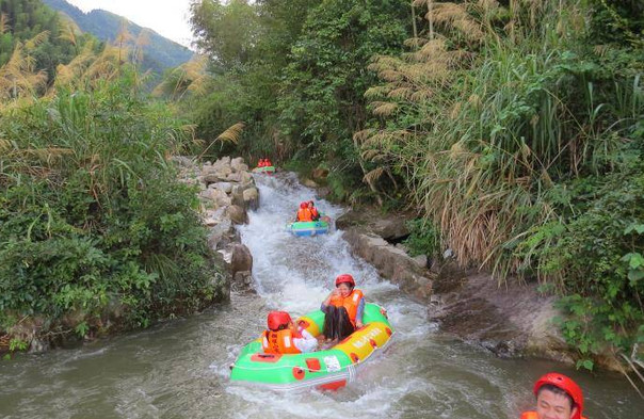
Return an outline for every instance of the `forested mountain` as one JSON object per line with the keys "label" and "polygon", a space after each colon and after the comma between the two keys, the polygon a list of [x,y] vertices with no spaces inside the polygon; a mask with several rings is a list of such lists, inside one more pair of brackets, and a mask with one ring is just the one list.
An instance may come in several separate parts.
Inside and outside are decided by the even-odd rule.
{"label": "forested mountain", "polygon": [[[147,31],[147,45],[143,45],[144,57],[144,69],[150,68],[159,73],[166,68],[175,67],[189,61],[193,54],[189,49],[163,37],[151,30],[141,27],[127,20],[127,30],[135,39],[140,37],[142,31]],[[52,8],[65,14],[75,21],[82,31],[92,34],[101,40],[114,42],[123,27],[124,18],[103,10],[96,10],[86,13],[64,0],[41,0]]]}
{"label": "forested mountain", "polygon": [[37,44],[33,46],[34,68],[45,70],[50,80],[58,64],[69,62],[77,53],[75,46],[67,40],[60,37],[62,29],[58,15],[39,0],[0,0],[0,66],[8,62],[14,51],[15,46],[19,42],[24,43],[40,34]]}

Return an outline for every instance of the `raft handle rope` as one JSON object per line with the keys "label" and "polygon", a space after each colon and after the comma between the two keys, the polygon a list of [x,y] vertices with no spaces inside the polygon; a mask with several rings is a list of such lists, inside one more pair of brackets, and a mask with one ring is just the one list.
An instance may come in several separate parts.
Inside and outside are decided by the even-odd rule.
{"label": "raft handle rope", "polygon": [[[376,348],[363,359],[359,360],[352,364],[331,371],[327,369],[321,369],[314,372],[338,373],[343,371],[352,367],[357,367],[361,364],[365,362],[374,354],[379,351],[386,349],[394,336],[396,332],[393,332],[387,342],[381,347]],[[268,367],[266,368],[250,368],[236,365],[232,364],[230,367],[231,371],[233,368],[246,371],[267,371],[287,369],[292,369],[293,367],[304,368],[296,365]],[[327,351],[321,351],[304,354],[301,355],[319,354]],[[328,356],[334,356],[330,352]]]}

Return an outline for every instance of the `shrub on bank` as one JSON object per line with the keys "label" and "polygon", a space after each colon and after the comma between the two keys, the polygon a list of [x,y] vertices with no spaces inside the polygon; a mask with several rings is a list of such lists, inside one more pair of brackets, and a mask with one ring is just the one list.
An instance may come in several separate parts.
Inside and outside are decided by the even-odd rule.
{"label": "shrub on bank", "polygon": [[105,83],[91,92],[60,92],[53,98],[37,100],[26,106],[4,111],[0,124],[0,331],[7,332],[25,320],[37,318],[42,334],[69,333],[73,328],[81,337],[115,324],[121,327],[147,326],[152,320],[196,309],[224,295],[213,280],[215,269],[206,241],[206,232],[197,215],[194,190],[176,181],[176,172],[165,157],[181,147],[182,129],[164,108],[151,105],[138,98],[128,77],[117,82]]}

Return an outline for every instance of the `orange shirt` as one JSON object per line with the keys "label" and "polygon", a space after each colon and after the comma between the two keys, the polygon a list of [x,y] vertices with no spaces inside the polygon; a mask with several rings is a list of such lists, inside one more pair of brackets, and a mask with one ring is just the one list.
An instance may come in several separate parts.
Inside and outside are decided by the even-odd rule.
{"label": "orange shirt", "polygon": [[297,221],[300,222],[310,222],[312,221],[312,217],[311,212],[308,208],[302,208],[298,210],[297,217]]}

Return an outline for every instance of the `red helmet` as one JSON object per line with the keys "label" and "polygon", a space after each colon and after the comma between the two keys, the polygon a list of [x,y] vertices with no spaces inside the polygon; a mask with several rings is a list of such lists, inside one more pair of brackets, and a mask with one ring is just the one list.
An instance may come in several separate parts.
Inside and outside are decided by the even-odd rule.
{"label": "red helmet", "polygon": [[536,397],[541,387],[548,384],[556,387],[566,392],[572,399],[577,407],[577,412],[571,419],[581,419],[583,408],[583,396],[581,388],[570,378],[562,374],[552,372],[546,374],[536,381],[533,391]]}
{"label": "red helmet", "polygon": [[300,208],[304,209],[308,207],[307,203],[305,202],[301,202],[300,204]]}
{"label": "red helmet", "polygon": [[287,312],[283,311],[272,311],[268,314],[267,321],[267,325],[270,330],[274,331],[278,330],[279,327],[283,325],[288,325],[292,320],[290,316]]}
{"label": "red helmet", "polygon": [[341,283],[346,283],[352,287],[355,287],[355,282],[353,277],[349,274],[342,274],[338,276],[337,275],[335,282],[335,286],[338,287]]}

